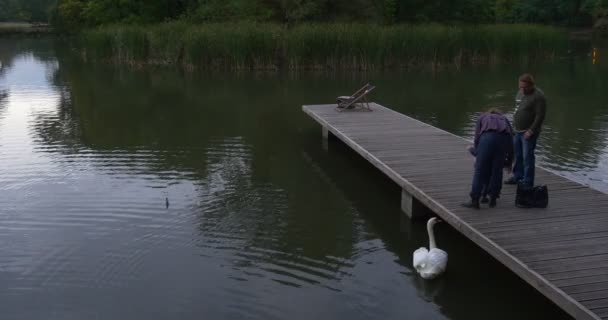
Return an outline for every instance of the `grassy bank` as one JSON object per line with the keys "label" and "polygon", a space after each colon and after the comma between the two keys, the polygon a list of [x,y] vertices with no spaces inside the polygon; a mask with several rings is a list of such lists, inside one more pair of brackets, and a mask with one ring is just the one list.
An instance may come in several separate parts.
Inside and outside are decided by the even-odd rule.
{"label": "grassy bank", "polygon": [[193,25],[181,22],[149,26],[108,26],[85,31],[79,37],[84,59],[110,61],[121,64],[141,65],[150,64],[178,64],[189,68],[264,69],[288,68],[293,69],[330,69],[334,68],[363,69],[404,68],[428,65],[435,67],[451,66],[458,67],[469,64],[533,61],[551,59],[565,50],[567,43],[567,34],[555,28],[535,25],[491,25],[452,27],[439,25],[385,26],[354,24],[317,24],[297,26],[289,29],[274,24],[215,24]]}

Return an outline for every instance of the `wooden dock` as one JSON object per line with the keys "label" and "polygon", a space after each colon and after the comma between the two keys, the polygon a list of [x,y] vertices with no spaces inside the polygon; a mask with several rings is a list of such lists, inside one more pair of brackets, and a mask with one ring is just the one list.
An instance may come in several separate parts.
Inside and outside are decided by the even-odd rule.
{"label": "wooden dock", "polygon": [[519,209],[514,206],[515,186],[505,186],[496,208],[491,209],[483,205],[481,210],[463,208],[459,205],[468,198],[472,179],[474,159],[465,149],[471,143],[462,138],[374,103],[371,111],[335,111],[335,105],[305,105],[302,110],[321,125],[324,138],[333,135],[346,144],[402,187],[402,209],[413,218],[425,207],[431,210],[522,278],[576,319],[608,319],[608,195],[595,190],[540,168],[536,169],[536,184],[546,184],[549,189],[550,203],[547,209]]}

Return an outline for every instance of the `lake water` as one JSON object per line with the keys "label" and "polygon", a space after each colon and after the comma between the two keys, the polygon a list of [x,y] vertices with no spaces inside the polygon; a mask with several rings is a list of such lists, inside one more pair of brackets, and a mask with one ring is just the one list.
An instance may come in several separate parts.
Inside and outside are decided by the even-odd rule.
{"label": "lake water", "polygon": [[454,133],[470,138],[476,113],[496,105],[511,114],[519,73],[532,71],[548,98],[548,115],[538,151],[541,166],[608,193],[608,68],[584,56],[531,66],[474,67],[456,72],[301,73],[205,72],[182,72],[172,68],[124,69],[101,64],[82,64],[65,44],[46,40],[4,40],[0,40],[0,293],[2,319],[488,319],[568,319],[560,309],[447,225],[437,225],[437,243],[451,255],[447,273],[437,281],[422,282],[410,265],[413,250],[428,243],[424,224],[407,222],[399,212],[400,189],[341,144],[332,144],[327,152],[322,148],[320,128],[300,110],[303,104],[330,103],[339,95],[351,93],[368,80],[377,86],[371,100]]}

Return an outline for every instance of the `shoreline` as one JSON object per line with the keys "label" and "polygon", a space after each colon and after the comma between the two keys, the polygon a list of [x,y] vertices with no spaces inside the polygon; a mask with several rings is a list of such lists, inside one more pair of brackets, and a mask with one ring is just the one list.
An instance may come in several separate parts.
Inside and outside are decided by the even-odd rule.
{"label": "shoreline", "polygon": [[51,34],[53,30],[49,24],[41,23],[32,23],[10,22],[0,22],[0,36],[9,35],[28,35],[47,34]]}

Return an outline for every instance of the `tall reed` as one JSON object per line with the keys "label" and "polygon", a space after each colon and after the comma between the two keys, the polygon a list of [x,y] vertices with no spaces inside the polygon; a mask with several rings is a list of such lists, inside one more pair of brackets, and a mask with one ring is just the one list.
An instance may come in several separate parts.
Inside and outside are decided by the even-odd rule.
{"label": "tall reed", "polygon": [[184,21],[148,26],[113,25],[84,31],[80,37],[82,48],[87,58],[113,61],[117,63],[138,64],[177,64],[193,68],[262,69],[288,68],[293,69],[331,69],[335,68],[360,69],[403,68],[423,65],[459,67],[466,64],[529,61],[552,58],[564,51],[567,45],[567,36],[565,32],[553,27],[535,25],[487,25],[473,26],[407,25],[385,26],[362,24],[306,24],[288,28],[279,25],[247,23],[235,24],[191,24]]}

